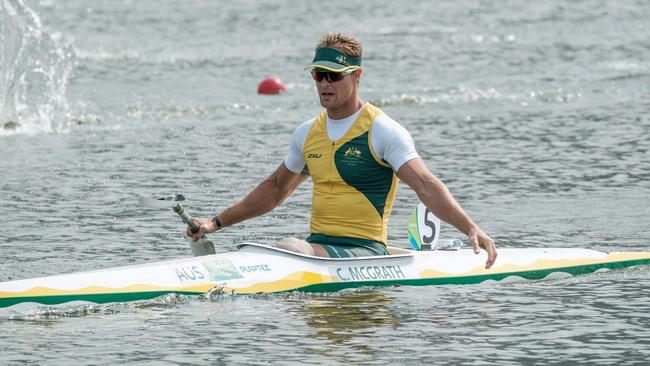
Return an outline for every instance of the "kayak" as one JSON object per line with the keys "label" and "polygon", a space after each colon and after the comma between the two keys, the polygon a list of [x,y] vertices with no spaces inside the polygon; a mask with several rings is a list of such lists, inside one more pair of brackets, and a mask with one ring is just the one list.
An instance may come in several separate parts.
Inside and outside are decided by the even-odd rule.
{"label": "kayak", "polygon": [[[387,246],[389,255],[346,258],[325,258],[302,254],[275,247],[254,243],[241,243],[235,251],[217,254],[213,243],[205,238],[189,244],[194,257],[146,264],[4,282],[0,282],[0,315],[40,307],[85,304],[99,304],[145,300],[168,294],[199,295],[209,293],[250,294],[298,291],[307,292],[329,292],[365,286],[415,286],[475,284],[487,281],[500,281],[510,278],[535,280],[558,274],[578,275],[603,270],[650,264],[650,252],[621,252],[605,253],[593,250],[558,248],[499,249],[497,261],[489,270],[484,267],[488,255],[484,252],[476,254],[470,249],[461,249],[462,243],[459,239],[439,241],[441,221],[421,203],[414,210],[409,219],[407,234],[413,250]],[[141,197],[140,202],[149,208],[172,209],[191,230],[196,231],[192,218],[180,203],[186,199],[183,195],[178,195],[156,199]]]}
{"label": "kayak", "polygon": [[500,249],[498,259],[491,269],[485,269],[486,253],[474,254],[471,249],[447,250],[416,250],[388,247],[389,255],[351,258],[326,258],[304,255],[278,248],[254,243],[242,243],[235,251],[146,264],[28,279],[0,282],[0,311],[22,311],[42,306],[56,306],[94,303],[99,304],[150,299],[170,293],[196,295],[217,291],[233,294],[275,293],[292,291],[315,292],[328,292],[364,286],[414,286],[475,284],[492,280],[497,282],[511,277],[535,280],[557,273],[580,275],[604,269],[611,269],[650,264],[650,252],[617,252],[607,253],[586,249],[548,248]]}

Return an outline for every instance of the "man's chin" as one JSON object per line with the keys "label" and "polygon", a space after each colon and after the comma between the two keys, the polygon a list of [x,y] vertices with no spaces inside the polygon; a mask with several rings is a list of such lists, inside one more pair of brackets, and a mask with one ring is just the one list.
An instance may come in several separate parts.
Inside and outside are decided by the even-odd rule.
{"label": "man's chin", "polygon": [[322,98],[321,96],[320,101],[320,103],[322,107],[327,108],[329,108],[333,106],[334,105],[334,101],[332,99],[328,98]]}

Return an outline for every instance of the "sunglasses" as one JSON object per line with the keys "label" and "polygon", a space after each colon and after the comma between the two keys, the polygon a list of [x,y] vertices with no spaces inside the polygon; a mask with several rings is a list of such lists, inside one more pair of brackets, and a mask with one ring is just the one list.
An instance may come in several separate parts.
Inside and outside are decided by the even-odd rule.
{"label": "sunglasses", "polygon": [[323,71],[312,71],[311,73],[313,78],[316,82],[320,82],[324,80],[324,79],[330,82],[337,82],[343,79],[347,75],[353,73],[356,69],[350,69],[341,72]]}

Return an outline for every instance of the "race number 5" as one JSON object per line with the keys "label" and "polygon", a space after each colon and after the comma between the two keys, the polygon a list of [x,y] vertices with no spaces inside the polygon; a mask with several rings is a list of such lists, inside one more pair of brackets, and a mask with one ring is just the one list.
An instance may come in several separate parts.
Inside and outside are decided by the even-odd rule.
{"label": "race number 5", "polygon": [[441,222],[424,204],[420,203],[410,216],[408,228],[409,240],[414,248],[417,250],[432,250],[435,246],[439,238],[440,232]]}
{"label": "race number 5", "polygon": [[[438,235],[440,230],[440,226],[439,224],[440,220],[431,213],[428,208],[425,208],[424,216],[423,221],[424,226],[429,227],[431,231],[430,235],[424,234],[422,236],[422,244],[431,246],[432,242],[436,239]],[[437,220],[437,222],[434,221]],[[422,230],[425,231],[427,230]]]}

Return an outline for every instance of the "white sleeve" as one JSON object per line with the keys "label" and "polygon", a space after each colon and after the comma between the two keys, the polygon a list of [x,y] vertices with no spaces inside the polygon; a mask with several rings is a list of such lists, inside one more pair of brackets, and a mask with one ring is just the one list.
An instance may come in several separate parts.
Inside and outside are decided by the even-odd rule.
{"label": "white sleeve", "polygon": [[411,159],[419,157],[412,138],[408,131],[402,126],[391,118],[384,114],[375,118],[372,127],[372,131],[371,142],[374,150],[380,159],[386,161],[396,173],[402,165]]}
{"label": "white sleeve", "polygon": [[315,119],[312,119],[301,124],[295,129],[290,146],[288,155],[284,162],[286,167],[293,173],[301,173],[306,165],[303,155],[303,151],[304,143],[311,126]]}

